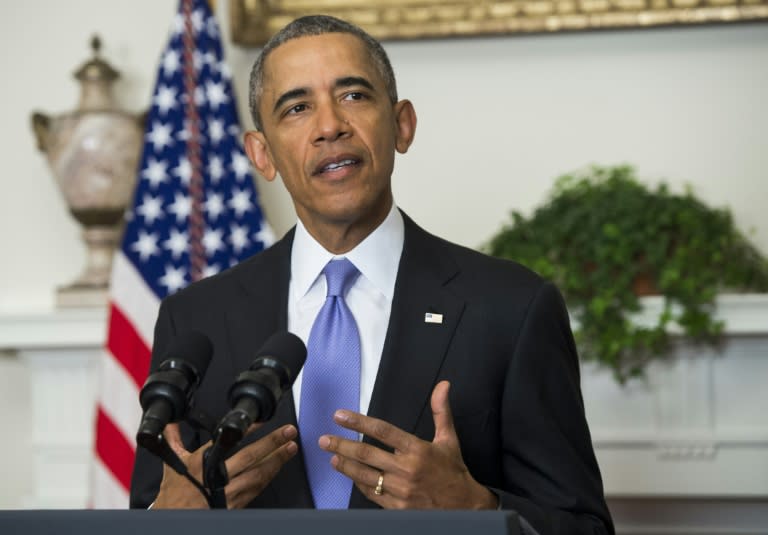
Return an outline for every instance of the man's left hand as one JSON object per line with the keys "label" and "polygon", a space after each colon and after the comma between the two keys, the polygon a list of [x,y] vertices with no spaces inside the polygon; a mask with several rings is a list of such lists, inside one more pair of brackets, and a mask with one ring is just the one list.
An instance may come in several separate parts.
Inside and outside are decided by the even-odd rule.
{"label": "man's left hand", "polygon": [[[436,385],[430,398],[435,428],[435,438],[429,443],[384,421],[346,410],[338,410],[333,417],[339,425],[371,437],[393,448],[393,454],[372,445],[329,435],[322,436],[318,442],[321,448],[334,454],[331,461],[335,469],[349,477],[368,499],[387,509],[495,509],[498,504],[497,497],[472,477],[463,461],[448,400],[449,382],[443,381]],[[378,485],[381,493],[376,492]]]}

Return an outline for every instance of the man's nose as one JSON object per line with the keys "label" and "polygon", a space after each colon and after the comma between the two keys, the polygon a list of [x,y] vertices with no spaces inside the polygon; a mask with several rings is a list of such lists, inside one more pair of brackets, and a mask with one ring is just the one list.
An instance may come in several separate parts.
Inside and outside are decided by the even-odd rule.
{"label": "man's nose", "polygon": [[349,124],[342,112],[336,105],[332,104],[318,106],[316,114],[316,132],[314,138],[314,143],[323,142],[332,142],[349,134]]}

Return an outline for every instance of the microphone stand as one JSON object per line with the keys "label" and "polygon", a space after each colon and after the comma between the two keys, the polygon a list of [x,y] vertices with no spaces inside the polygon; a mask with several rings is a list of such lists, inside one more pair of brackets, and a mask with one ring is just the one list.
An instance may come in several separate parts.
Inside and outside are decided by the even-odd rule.
{"label": "microphone stand", "polygon": [[212,434],[214,438],[213,445],[204,452],[203,463],[204,486],[211,491],[211,508],[227,508],[225,488],[229,481],[225,460],[230,451],[239,443],[243,435],[241,428],[242,414],[230,412],[221,421]]}
{"label": "microphone stand", "polygon": [[227,507],[225,488],[229,481],[228,474],[224,460],[224,452],[218,440],[205,451],[203,457],[203,467],[204,485],[210,492],[210,497],[209,504],[212,509],[226,509]]}

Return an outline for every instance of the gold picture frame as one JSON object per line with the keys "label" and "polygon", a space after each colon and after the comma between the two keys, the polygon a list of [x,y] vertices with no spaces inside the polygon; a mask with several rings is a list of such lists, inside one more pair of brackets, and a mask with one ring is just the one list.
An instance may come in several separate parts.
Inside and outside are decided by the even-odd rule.
{"label": "gold picture frame", "polygon": [[330,14],[357,24],[381,40],[448,37],[490,34],[516,34],[701,24],[768,20],[768,0],[230,0],[232,38],[235,43],[246,46],[261,46],[277,31],[296,17],[316,13]]}

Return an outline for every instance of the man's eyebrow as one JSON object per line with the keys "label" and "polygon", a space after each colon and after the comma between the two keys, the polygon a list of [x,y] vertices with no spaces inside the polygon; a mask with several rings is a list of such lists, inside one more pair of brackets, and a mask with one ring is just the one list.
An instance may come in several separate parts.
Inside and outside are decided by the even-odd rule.
{"label": "man's eyebrow", "polygon": [[372,91],[375,91],[375,89],[371,82],[366,79],[362,77],[356,76],[348,76],[346,77],[338,78],[335,82],[334,86],[337,88],[349,87],[354,86],[362,86]]}
{"label": "man's eyebrow", "polygon": [[308,89],[304,88],[297,88],[288,91],[282,94],[277,100],[273,108],[273,113],[277,112],[280,107],[288,101],[297,98],[305,96],[309,93]]}
{"label": "man's eyebrow", "polygon": [[[364,87],[372,91],[375,91],[373,84],[363,77],[355,76],[348,76],[335,79],[334,87],[339,88],[358,86]],[[273,108],[273,113],[277,112],[287,101],[297,98],[303,97],[309,95],[309,90],[306,88],[296,88],[283,93],[276,101]]]}

